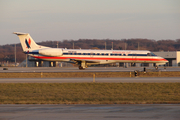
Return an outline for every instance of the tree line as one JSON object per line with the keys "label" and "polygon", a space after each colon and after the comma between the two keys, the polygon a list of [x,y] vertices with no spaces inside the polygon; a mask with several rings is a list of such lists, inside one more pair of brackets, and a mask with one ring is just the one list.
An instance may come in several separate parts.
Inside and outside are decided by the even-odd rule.
{"label": "tree line", "polygon": [[[77,49],[100,49],[105,50],[103,49],[111,50],[109,49],[120,50],[141,50],[160,51],[180,51],[180,39],[174,40],[161,40],[155,41],[157,40],[141,39],[123,39],[119,40],[107,39],[80,39],[78,40],[69,40],[57,41],[49,40],[37,43],[37,44],[50,47],[58,48]],[[9,44],[7,45],[1,45],[0,48],[0,63],[7,62],[7,61],[12,62],[14,62],[15,60],[15,45],[13,44]],[[18,44],[16,44],[16,60],[18,62],[22,62],[24,59],[25,61],[25,54],[24,54],[21,46],[20,43]]]}

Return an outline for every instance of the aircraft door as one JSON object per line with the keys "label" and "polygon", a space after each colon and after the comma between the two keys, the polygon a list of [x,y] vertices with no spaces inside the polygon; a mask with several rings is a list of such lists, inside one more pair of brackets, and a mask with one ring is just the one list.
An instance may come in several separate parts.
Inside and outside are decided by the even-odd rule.
{"label": "aircraft door", "polygon": [[132,61],[131,66],[136,66],[137,55],[138,54],[134,53],[132,55]]}
{"label": "aircraft door", "polygon": [[93,57],[94,55],[94,53],[92,51],[90,54],[90,57]]}
{"label": "aircraft door", "polygon": [[137,54],[135,53],[133,53],[132,56],[132,61],[135,62],[136,62],[137,58]]}
{"label": "aircraft door", "polygon": [[150,60],[151,61],[152,61],[152,57],[151,53],[147,53],[147,55]]}

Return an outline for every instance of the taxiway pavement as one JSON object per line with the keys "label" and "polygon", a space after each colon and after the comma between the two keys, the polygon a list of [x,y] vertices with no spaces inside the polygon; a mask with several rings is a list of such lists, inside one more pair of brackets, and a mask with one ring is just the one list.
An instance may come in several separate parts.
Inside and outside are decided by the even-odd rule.
{"label": "taxiway pavement", "polygon": [[180,105],[178,104],[159,104],[147,105],[149,104],[141,105],[119,105],[115,104],[117,105],[0,105],[0,120],[36,120],[34,119],[41,120],[71,120],[101,120],[131,120],[129,119],[138,120],[152,120],[156,119],[161,120],[179,120],[180,118]]}
{"label": "taxiway pavement", "polygon": [[180,77],[126,77],[120,77],[116,78],[94,78],[96,79],[90,78],[2,78],[0,79],[0,83],[78,83],[89,82],[89,83],[93,82],[94,79],[96,81],[94,82],[103,83],[180,83]]}
{"label": "taxiway pavement", "polygon": [[[120,67],[91,67],[87,68],[84,70],[80,70],[76,67],[26,67],[28,68],[24,67],[1,67],[0,69],[0,73],[3,72],[128,72],[132,71],[131,72],[136,70],[140,71],[144,71],[143,70],[144,67],[130,67],[126,68]],[[167,67],[165,70],[164,67],[159,67],[159,71],[180,71],[180,67]],[[153,67],[148,67],[146,68],[147,72],[150,71],[158,71]],[[3,68],[7,68],[9,70],[3,70]]]}

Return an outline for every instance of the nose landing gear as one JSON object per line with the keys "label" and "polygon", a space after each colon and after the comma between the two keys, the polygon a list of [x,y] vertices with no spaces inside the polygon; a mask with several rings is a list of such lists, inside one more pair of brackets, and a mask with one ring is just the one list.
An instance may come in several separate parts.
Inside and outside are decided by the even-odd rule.
{"label": "nose landing gear", "polygon": [[155,66],[155,69],[158,70],[158,66]]}

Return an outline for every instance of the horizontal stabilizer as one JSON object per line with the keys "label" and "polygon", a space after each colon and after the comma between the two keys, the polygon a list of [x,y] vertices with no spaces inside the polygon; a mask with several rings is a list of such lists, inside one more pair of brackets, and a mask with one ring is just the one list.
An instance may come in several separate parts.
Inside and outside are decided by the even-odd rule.
{"label": "horizontal stabilizer", "polygon": [[15,32],[13,32],[13,34],[20,35],[27,35],[28,33]]}

